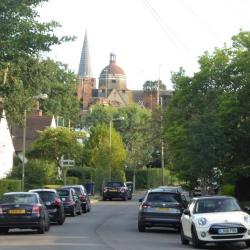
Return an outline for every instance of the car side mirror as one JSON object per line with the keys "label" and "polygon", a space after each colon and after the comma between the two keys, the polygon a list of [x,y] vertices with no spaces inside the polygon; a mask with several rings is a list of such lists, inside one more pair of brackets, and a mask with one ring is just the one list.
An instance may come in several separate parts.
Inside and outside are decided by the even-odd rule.
{"label": "car side mirror", "polygon": [[139,199],[140,204],[143,200],[143,198],[139,198]]}
{"label": "car side mirror", "polygon": [[191,214],[189,210],[188,209],[184,209],[183,214],[186,215],[190,216]]}
{"label": "car side mirror", "polygon": [[249,213],[250,213],[250,207],[246,206],[242,209],[246,212]]}

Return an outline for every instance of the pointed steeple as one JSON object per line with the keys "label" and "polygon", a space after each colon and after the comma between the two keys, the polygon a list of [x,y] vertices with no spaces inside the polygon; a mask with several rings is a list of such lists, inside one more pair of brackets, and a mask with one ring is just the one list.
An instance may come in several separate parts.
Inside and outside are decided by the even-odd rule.
{"label": "pointed steeple", "polygon": [[87,29],[85,32],[85,36],[83,45],[81,55],[79,67],[78,74],[80,78],[92,77],[91,76],[91,71],[90,62],[89,49],[88,44]]}

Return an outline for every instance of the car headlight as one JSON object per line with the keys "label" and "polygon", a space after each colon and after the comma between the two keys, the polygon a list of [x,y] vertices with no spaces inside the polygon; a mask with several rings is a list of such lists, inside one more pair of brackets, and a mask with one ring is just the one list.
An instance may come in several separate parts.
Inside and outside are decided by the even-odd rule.
{"label": "car headlight", "polygon": [[243,219],[245,223],[246,223],[250,224],[250,216],[248,215],[244,215]]}
{"label": "car headlight", "polygon": [[201,226],[205,226],[207,222],[207,219],[203,217],[202,217],[198,219],[198,224]]}

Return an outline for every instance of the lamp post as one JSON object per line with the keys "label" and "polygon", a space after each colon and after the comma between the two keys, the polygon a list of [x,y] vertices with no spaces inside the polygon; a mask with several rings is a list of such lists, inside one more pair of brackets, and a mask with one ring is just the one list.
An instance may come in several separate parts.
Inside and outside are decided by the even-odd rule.
{"label": "lamp post", "polygon": [[[110,154],[111,154],[112,138],[112,127],[113,121],[120,121],[126,119],[123,117],[117,117],[119,118],[114,118],[109,121],[109,140]],[[111,182],[111,175],[112,169],[110,164],[110,169],[109,178]]]}
{"label": "lamp post", "polygon": [[[25,174],[25,165],[26,161],[25,157],[26,153],[26,135],[27,119],[27,111],[25,107],[24,112],[24,117],[23,134],[23,145],[22,152],[23,150],[22,155],[22,180],[21,184],[22,188],[22,191],[24,191],[24,188],[25,184],[24,186]],[[47,99],[48,97],[48,95],[46,94],[40,94],[40,95],[32,97],[29,97],[31,98],[29,99],[34,98],[37,100],[42,99]]]}

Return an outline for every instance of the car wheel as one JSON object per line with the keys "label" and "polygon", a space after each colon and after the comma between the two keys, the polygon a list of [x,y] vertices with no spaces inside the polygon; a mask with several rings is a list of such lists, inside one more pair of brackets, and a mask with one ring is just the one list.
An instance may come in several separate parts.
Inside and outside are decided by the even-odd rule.
{"label": "car wheel", "polygon": [[74,217],[76,216],[76,209],[74,205],[73,208],[71,212],[71,216]]}
{"label": "car wheel", "polygon": [[128,196],[126,196],[122,199],[125,201],[129,200],[128,199]]}
{"label": "car wheel", "polygon": [[145,232],[145,225],[142,223],[144,222],[138,221],[138,231],[141,232]]}
{"label": "car wheel", "polygon": [[9,228],[0,228],[0,233],[5,234],[7,234],[9,230]]}
{"label": "car wheel", "polygon": [[50,221],[48,219],[45,227],[45,231],[47,231],[47,233],[50,229]]}
{"label": "car wheel", "polygon": [[87,205],[86,203],[83,207],[82,211],[84,212],[82,213],[86,213],[87,211]]}
{"label": "car wheel", "polygon": [[61,216],[61,218],[57,221],[58,225],[63,225],[63,224],[65,221],[65,216]]}
{"label": "car wheel", "polygon": [[189,240],[186,239],[184,235],[184,233],[182,227],[180,227],[180,231],[181,243],[184,245],[188,245],[189,244]]}
{"label": "car wheel", "polygon": [[77,215],[81,215],[82,213],[82,208],[80,204],[79,203]]}
{"label": "car wheel", "polygon": [[247,247],[250,247],[250,240],[246,240],[248,241],[245,241]]}
{"label": "car wheel", "polygon": [[191,230],[192,232],[192,241],[193,247],[197,249],[201,248],[203,244],[202,243],[198,238],[196,230],[194,226],[193,226]]}
{"label": "car wheel", "polygon": [[103,197],[103,201],[106,201],[106,198]]}
{"label": "car wheel", "polygon": [[44,234],[45,232],[46,227],[45,223],[45,219],[42,219],[40,222],[40,224],[37,230],[38,234]]}
{"label": "car wheel", "polygon": [[91,204],[89,202],[87,212],[90,212],[91,210]]}

